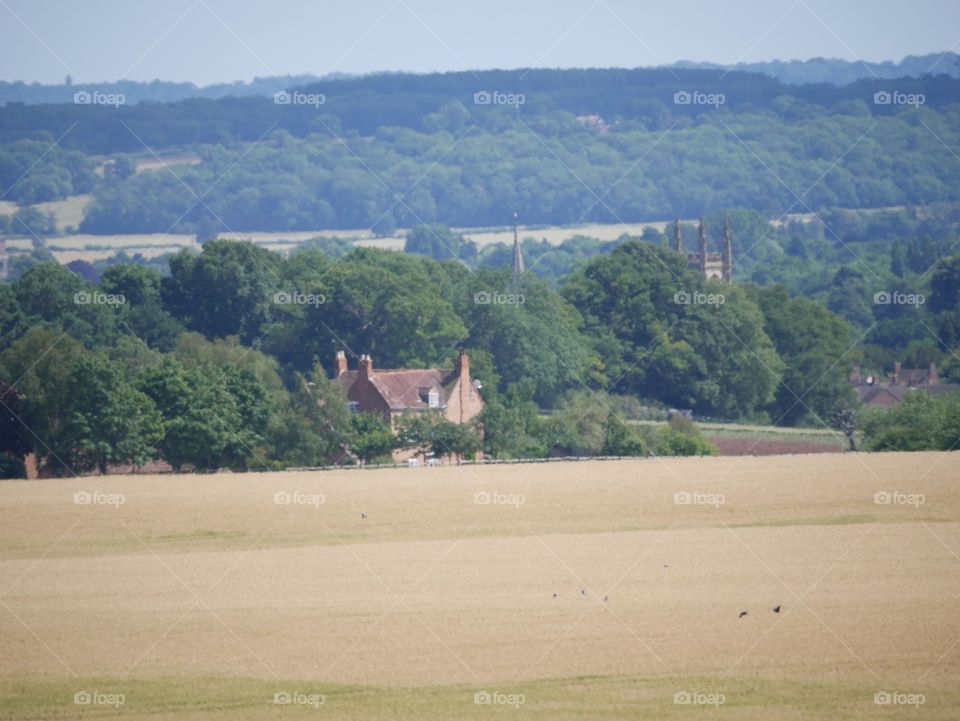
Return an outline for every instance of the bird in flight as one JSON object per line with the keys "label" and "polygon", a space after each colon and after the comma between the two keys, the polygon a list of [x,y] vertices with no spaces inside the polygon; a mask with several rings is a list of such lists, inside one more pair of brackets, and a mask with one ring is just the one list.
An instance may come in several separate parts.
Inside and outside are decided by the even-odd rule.
{"label": "bird in flight", "polygon": [[781,610],[781,605],[777,605],[772,609],[774,613],[775,613],[779,614]]}
{"label": "bird in flight", "polygon": [[738,618],[741,618],[747,615],[749,613],[745,610],[740,612]]}

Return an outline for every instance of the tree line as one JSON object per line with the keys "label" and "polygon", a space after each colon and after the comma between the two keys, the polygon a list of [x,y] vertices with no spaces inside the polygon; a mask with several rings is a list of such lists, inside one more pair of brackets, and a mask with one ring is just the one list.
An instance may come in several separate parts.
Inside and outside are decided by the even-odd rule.
{"label": "tree line", "polygon": [[[592,260],[557,288],[529,275],[513,290],[508,270],[487,268],[472,271],[461,262],[359,248],[335,260],[314,249],[284,256],[245,242],[216,240],[205,244],[201,253],[182,252],[171,258],[169,276],[135,264],[113,264],[94,285],[55,263],[37,263],[12,284],[0,285],[0,377],[14,389],[0,400],[33,431],[22,438],[53,473],[163,458],[176,468],[312,466],[345,456],[367,460],[387,454],[383,424],[350,414],[338,388],[326,379],[336,349],[372,355],[378,367],[450,367],[458,347],[469,349],[473,374],[482,382],[486,409],[480,420],[484,431],[413,426],[399,436],[409,447],[484,451],[499,458],[552,453],[710,453],[693,428],[652,431],[624,422],[623,397],[635,396],[657,407],[690,407],[709,415],[732,415],[790,423],[823,416],[849,401],[844,369],[830,366],[850,333],[845,322],[815,302],[787,298],[784,290],[706,284],[676,253],[636,240]],[[824,373],[828,377],[800,409],[779,391],[783,379],[799,388]],[[722,305],[683,304],[677,294],[724,295]],[[484,298],[509,297],[514,290],[522,302],[486,302]]]}

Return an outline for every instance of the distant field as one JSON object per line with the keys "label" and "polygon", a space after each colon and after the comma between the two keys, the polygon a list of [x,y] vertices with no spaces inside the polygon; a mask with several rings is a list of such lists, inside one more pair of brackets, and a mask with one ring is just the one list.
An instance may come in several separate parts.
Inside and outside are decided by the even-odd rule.
{"label": "distant field", "polygon": [[[121,248],[130,253],[140,253],[147,257],[154,257],[186,247],[196,247],[195,236],[188,234],[122,234],[118,235],[73,235],[48,238],[48,245],[63,249],[51,251],[60,263],[81,259],[91,262],[111,256]],[[358,246],[403,251],[406,230],[398,230],[393,237],[375,237],[369,229],[318,229],[309,231],[241,232],[224,232],[220,237],[231,239],[248,239],[271,250],[287,252],[300,243],[318,236],[348,238]],[[519,227],[520,239],[533,238],[557,245],[577,234],[602,240],[614,240],[625,234],[639,236],[649,227],[662,232],[673,220],[659,220],[632,224],[587,224],[576,226],[552,226],[544,228]],[[59,228],[77,227],[83,218],[83,209],[91,200],[91,196],[83,195],[36,206],[55,213]],[[455,228],[481,248],[494,243],[513,243],[513,227],[505,226],[497,228]],[[199,162],[199,156],[187,153],[160,159],[147,158],[136,161],[138,171]],[[8,240],[8,246],[13,249],[30,250],[30,237],[15,237]],[[16,212],[16,204],[0,202],[0,215]],[[816,216],[809,214],[788,214],[787,220],[810,221]],[[892,207],[863,210],[870,212],[903,209]],[[685,219],[683,223],[695,223],[696,219]],[[88,251],[86,245],[98,247]]]}
{"label": "distant field", "polygon": [[52,212],[55,216],[58,229],[63,230],[69,227],[77,228],[83,219],[86,206],[92,201],[92,195],[78,195],[62,200],[36,204],[34,207],[43,212]]}
{"label": "distant field", "polygon": [[[960,713],[960,486],[960,454],[919,453],[748,458],[695,458],[500,466],[193,476],[116,476],[0,484],[0,718],[249,719],[690,719],[956,719]],[[75,694],[89,693],[124,704],[118,708],[73,704]],[[74,504],[74,494],[87,492],[113,504]],[[275,694],[291,694],[292,704],[275,705]],[[890,503],[875,503],[877,493],[894,493]],[[877,705],[874,696],[886,693],[894,703]]]}
{"label": "distant field", "polygon": [[154,170],[169,167],[188,165],[196,165],[200,163],[201,159],[197,154],[186,152],[177,154],[160,156],[161,157],[148,156],[141,158],[136,161],[136,172],[139,173],[148,170]]}

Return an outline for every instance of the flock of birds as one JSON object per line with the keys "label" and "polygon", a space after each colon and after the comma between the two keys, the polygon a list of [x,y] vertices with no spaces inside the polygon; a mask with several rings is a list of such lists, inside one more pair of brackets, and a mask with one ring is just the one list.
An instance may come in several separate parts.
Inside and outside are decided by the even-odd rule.
{"label": "flock of birds", "polygon": [[[777,614],[781,613],[782,605],[778,604],[771,609],[773,613]],[[747,610],[743,610],[739,612],[738,618],[742,618],[749,614]],[[586,589],[581,588],[580,591],[581,595],[585,596],[589,595]],[[559,598],[560,594],[553,591],[552,596],[554,599]],[[604,595],[602,599],[604,603],[608,602],[609,595]],[[669,567],[668,563],[665,562],[662,564],[665,569]]]}
{"label": "flock of birds", "polygon": [[[778,605],[772,608],[773,613],[778,614],[781,612],[782,605]],[[749,614],[747,610],[743,610],[739,612],[738,618],[742,618]],[[588,595],[588,591],[582,587],[580,590],[581,595],[586,596]],[[553,591],[552,596],[554,599],[559,598],[560,594]],[[605,594],[602,599],[604,603],[608,602],[609,596]],[[361,519],[367,519],[368,515],[364,512],[361,512]],[[665,562],[662,564],[665,569],[669,567],[668,563]]]}

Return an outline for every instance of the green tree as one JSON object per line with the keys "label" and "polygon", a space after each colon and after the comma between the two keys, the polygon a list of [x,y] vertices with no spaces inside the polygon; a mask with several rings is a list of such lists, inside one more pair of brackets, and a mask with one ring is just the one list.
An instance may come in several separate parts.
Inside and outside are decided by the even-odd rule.
{"label": "green tree", "polygon": [[108,464],[132,464],[139,467],[156,456],[154,447],[162,435],[161,416],[151,399],[125,382],[118,368],[104,358],[96,355],[78,358],[66,380],[71,389],[69,406],[65,411],[64,433],[62,443],[70,465],[76,472],[96,468],[101,473],[106,473]]}
{"label": "green tree", "polygon": [[784,364],[784,374],[770,409],[771,416],[777,424],[794,425],[801,421],[827,423],[835,411],[852,403],[854,392],[848,381],[850,361],[844,359],[850,348],[850,327],[844,320],[817,303],[803,298],[789,298],[785,289],[779,286],[761,289],[754,286],[747,291],[758,304],[764,316],[764,328]]}
{"label": "green tree", "polygon": [[454,259],[462,259],[476,253],[472,244],[465,240],[463,236],[450,230],[447,226],[440,224],[417,225],[408,232],[405,243],[405,252],[428,256],[437,260]]}
{"label": "green tree", "polygon": [[279,289],[279,272],[281,261],[278,255],[246,241],[214,240],[205,244],[199,255],[183,250],[170,259],[170,276],[162,280],[162,294],[165,308],[188,327],[213,339],[237,334],[249,346],[268,329],[276,304],[274,295]]}
{"label": "green tree", "polygon": [[351,451],[362,461],[366,463],[381,459],[387,459],[396,445],[396,439],[388,424],[379,413],[362,412],[351,414],[351,425],[353,433],[353,440],[350,446]]}

